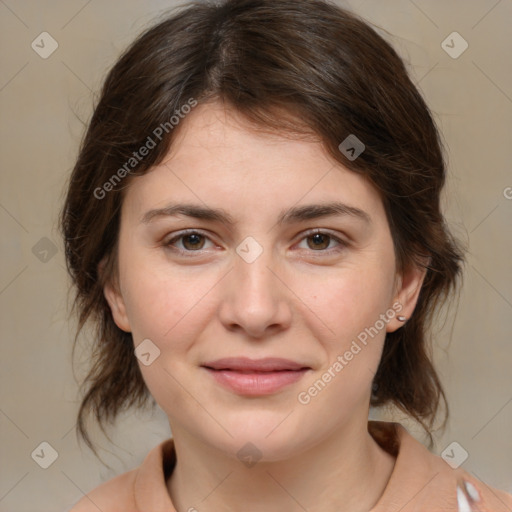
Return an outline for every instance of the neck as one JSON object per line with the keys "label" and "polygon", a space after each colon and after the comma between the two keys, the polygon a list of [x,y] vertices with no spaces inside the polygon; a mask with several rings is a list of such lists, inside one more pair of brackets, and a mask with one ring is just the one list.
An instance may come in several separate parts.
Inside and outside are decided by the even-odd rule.
{"label": "neck", "polygon": [[367,512],[375,505],[382,494],[393,470],[395,459],[381,448],[368,432],[365,424],[348,425],[306,450],[286,460],[267,462],[261,461],[251,467],[244,466],[241,462],[210,446],[199,442],[185,431],[174,426],[173,431],[177,457],[176,466],[167,484],[170,495],[177,510],[184,511],[218,512],[247,509],[249,502],[251,512],[287,511],[330,512]]}

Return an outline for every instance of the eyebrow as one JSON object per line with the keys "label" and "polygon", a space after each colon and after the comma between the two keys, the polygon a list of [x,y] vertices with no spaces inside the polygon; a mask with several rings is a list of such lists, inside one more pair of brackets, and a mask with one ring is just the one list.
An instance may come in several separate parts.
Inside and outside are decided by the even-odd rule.
{"label": "eyebrow", "polygon": [[[293,207],[279,214],[277,225],[298,223],[298,222],[330,216],[349,216],[363,221],[368,224],[371,224],[371,218],[369,214],[359,208],[345,204],[341,202],[330,202],[326,203],[314,204]],[[230,214],[220,208],[213,208],[187,203],[179,203],[175,204],[171,204],[163,208],[150,210],[143,215],[141,222],[146,224],[158,217],[165,217],[181,215],[203,220],[214,221],[224,224],[230,227],[234,227],[237,223]]]}

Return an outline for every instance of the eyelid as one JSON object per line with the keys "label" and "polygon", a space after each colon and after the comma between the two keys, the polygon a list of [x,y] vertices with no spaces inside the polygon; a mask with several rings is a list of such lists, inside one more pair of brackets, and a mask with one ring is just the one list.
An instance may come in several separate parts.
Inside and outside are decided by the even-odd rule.
{"label": "eyelid", "polygon": [[[350,243],[328,229],[318,228],[314,228],[301,233],[299,239],[295,245],[315,234],[320,234],[327,235],[332,240],[336,241],[338,245],[334,248],[318,250],[319,251],[311,250],[307,251],[313,255],[320,256],[340,251],[349,245]],[[178,240],[190,234],[198,234],[203,236],[207,239],[214,243],[209,234],[201,229],[189,228],[172,234],[172,238],[164,238],[162,245],[180,254],[194,255],[195,254],[200,255],[209,249],[187,250],[178,248],[171,245]]]}
{"label": "eyelid", "polygon": [[337,234],[334,234],[331,230],[322,228],[314,228],[300,234],[300,238],[298,243],[311,236],[315,234],[321,234],[329,236],[331,240],[337,241],[338,246],[334,248],[316,251],[312,250],[308,251],[314,254],[318,252],[318,255],[326,254],[330,254],[346,247],[349,245],[349,242],[341,237]]}
{"label": "eyelid", "polygon": [[172,246],[172,242],[173,243],[182,238],[188,235],[193,234],[198,234],[203,236],[207,239],[214,243],[210,235],[206,232],[200,229],[191,228],[179,231],[172,234],[171,238],[165,237],[164,238],[161,244],[165,247],[170,248],[175,251],[182,254],[185,253],[188,255],[196,253],[201,254],[207,249],[201,249],[193,251],[191,250],[186,250],[178,248]]}

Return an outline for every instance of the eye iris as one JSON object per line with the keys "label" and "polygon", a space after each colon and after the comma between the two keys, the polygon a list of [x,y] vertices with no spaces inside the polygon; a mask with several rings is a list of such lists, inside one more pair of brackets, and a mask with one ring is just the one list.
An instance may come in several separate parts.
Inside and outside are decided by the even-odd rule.
{"label": "eye iris", "polygon": [[325,249],[329,244],[330,236],[319,233],[314,234],[309,237],[308,236],[308,240],[313,240],[313,247],[308,241],[308,245],[311,247],[309,248],[318,249]]}
{"label": "eye iris", "polygon": [[[188,249],[200,249],[202,248],[204,244],[204,240],[202,235],[198,234],[191,234],[183,236],[183,245]],[[200,243],[200,246],[198,246],[198,243]],[[189,243],[191,240],[191,244]],[[199,242],[203,242],[202,244]]]}
{"label": "eye iris", "polygon": [[[331,236],[319,233],[308,236],[308,244],[310,248],[315,249],[326,249],[329,245],[330,237]],[[183,238],[183,246],[188,249],[194,250],[201,249],[204,244],[204,238],[202,235],[193,233],[194,234],[184,235]],[[309,243],[312,239],[313,243]]]}

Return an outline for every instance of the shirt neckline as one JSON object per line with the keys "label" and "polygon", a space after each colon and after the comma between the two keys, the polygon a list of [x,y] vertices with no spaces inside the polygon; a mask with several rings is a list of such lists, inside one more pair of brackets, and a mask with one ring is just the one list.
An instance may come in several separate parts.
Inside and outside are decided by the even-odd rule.
{"label": "shirt neckline", "polygon": [[[395,458],[395,465],[388,482],[379,500],[370,512],[387,512],[398,510],[397,503],[403,503],[404,488],[409,484],[413,490],[417,486],[417,481],[426,481],[435,477],[439,471],[432,476],[433,468],[429,465],[432,455],[422,444],[411,436],[403,426],[397,423],[368,420],[368,431],[380,447]],[[174,439],[170,438],[160,444],[150,451],[137,472],[134,484],[134,497],[138,510],[144,511],[149,510],[153,512],[176,512],[167,488],[167,482],[176,464],[176,454],[174,446]],[[415,471],[410,471],[413,466]]]}

